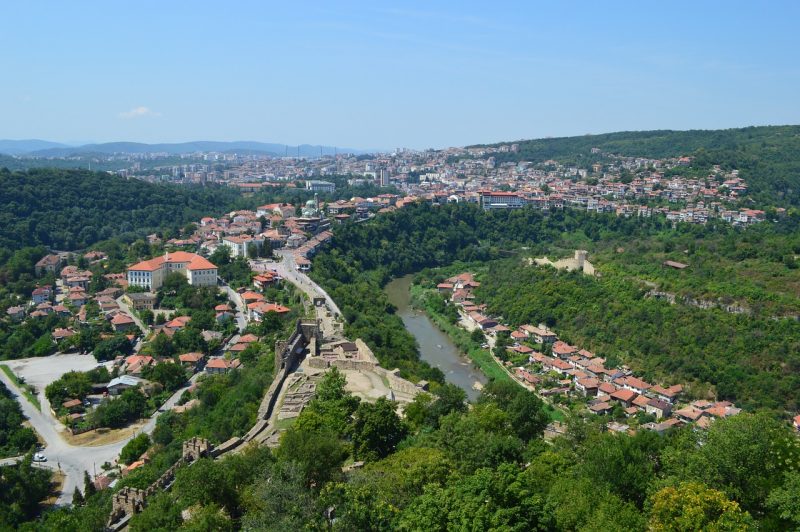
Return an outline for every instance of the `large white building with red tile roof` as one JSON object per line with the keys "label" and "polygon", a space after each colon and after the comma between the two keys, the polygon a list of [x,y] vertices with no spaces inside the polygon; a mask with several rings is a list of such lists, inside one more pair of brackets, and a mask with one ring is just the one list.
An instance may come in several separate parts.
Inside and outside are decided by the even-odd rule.
{"label": "large white building with red tile roof", "polygon": [[217,286],[217,267],[205,258],[193,253],[178,251],[138,263],[128,268],[127,275],[129,286],[135,286],[154,291],[161,287],[166,276],[172,272],[177,272],[186,276],[189,284],[195,286]]}

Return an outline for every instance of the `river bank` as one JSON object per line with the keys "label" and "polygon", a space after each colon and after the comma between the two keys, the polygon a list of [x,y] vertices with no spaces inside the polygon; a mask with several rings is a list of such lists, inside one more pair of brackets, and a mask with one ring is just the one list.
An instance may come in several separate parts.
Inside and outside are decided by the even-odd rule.
{"label": "river bank", "polygon": [[512,381],[507,372],[496,363],[488,349],[484,349],[471,338],[471,333],[458,325],[450,322],[447,317],[426,306],[423,299],[424,289],[415,285],[411,285],[411,307],[424,313],[437,327],[441,331],[446,334],[463,355],[470,359],[477,368],[490,379]]}
{"label": "river bank", "polygon": [[392,280],[383,288],[390,302],[397,308],[396,315],[400,317],[405,327],[416,338],[421,358],[444,373],[446,380],[464,390],[471,402],[478,398],[481,389],[488,381],[487,375],[474,367],[471,361],[462,354],[462,350],[452,341],[451,337],[440,329],[425,313],[414,308],[411,303],[411,289],[412,275],[407,275]]}

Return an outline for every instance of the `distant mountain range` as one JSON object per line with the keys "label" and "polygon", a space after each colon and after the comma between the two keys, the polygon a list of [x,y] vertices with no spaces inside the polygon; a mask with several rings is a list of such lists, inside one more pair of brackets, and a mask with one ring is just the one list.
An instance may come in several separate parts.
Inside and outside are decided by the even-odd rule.
{"label": "distant mountain range", "polygon": [[367,150],[303,144],[299,146],[251,141],[234,141],[230,142],[208,141],[198,141],[179,143],[168,143],[152,144],[129,142],[116,142],[70,146],[65,144],[35,139],[29,140],[0,140],[0,153],[25,157],[66,157],[97,154],[102,155],[109,155],[117,153],[167,153],[176,155],[197,152],[245,153],[278,156],[294,156],[313,157],[338,153],[350,153],[357,154],[368,153]]}

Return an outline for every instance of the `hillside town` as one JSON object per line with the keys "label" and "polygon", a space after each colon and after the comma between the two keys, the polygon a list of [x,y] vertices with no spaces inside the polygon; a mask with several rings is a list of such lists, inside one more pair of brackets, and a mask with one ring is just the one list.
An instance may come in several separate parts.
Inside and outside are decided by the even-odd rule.
{"label": "hillside town", "polygon": [[[465,202],[480,204],[485,210],[530,207],[543,210],[572,208],[627,217],[663,215],[670,221],[703,224],[714,218],[739,226],[744,226],[764,221],[765,211],[747,207],[748,185],[736,169],[727,171],[718,165],[702,176],[692,169],[692,156],[657,159],[618,156],[593,147],[586,155],[586,165],[567,164],[551,159],[540,162],[516,161],[502,162],[502,155],[515,154],[520,150],[518,143],[497,146],[418,151],[399,149],[392,153],[365,157],[346,154],[328,155],[315,158],[237,156],[199,153],[194,157],[216,157],[225,164],[188,164],[163,168],[167,173],[160,174],[123,170],[119,174],[152,181],[173,181],[187,183],[220,183],[248,192],[279,187],[301,187],[312,192],[333,193],[336,184],[324,179],[345,175],[349,186],[369,184],[384,187],[394,186],[402,198],[426,200],[434,203]],[[362,212],[379,206],[381,199],[356,198],[350,203]],[[342,207],[334,207],[333,216],[341,214]]]}

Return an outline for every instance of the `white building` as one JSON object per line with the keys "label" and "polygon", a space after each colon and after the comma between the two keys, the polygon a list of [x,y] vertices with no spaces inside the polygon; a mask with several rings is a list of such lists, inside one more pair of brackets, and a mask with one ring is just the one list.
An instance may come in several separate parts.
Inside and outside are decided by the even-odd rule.
{"label": "white building", "polygon": [[516,193],[512,192],[481,191],[480,195],[481,199],[481,205],[484,210],[515,208],[522,208],[528,203],[523,197]]}
{"label": "white building", "polygon": [[263,247],[264,243],[264,239],[260,237],[253,237],[245,235],[243,236],[227,236],[223,238],[222,243],[225,246],[230,250],[230,256],[234,258],[239,257],[249,258],[248,251],[250,247],[254,247],[260,251]]}
{"label": "white building", "polygon": [[217,286],[217,267],[206,259],[196,254],[185,252],[173,252],[134,265],[128,268],[127,275],[129,286],[136,286],[152,291],[156,291],[163,285],[164,279],[170,272],[178,272],[186,276],[189,284],[195,286]]}
{"label": "white building", "polygon": [[331,193],[335,191],[335,184],[331,182],[326,181],[314,180],[308,180],[305,182],[306,186],[306,190],[317,192]]}

